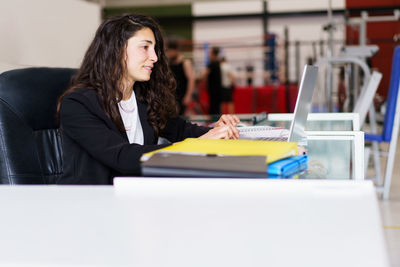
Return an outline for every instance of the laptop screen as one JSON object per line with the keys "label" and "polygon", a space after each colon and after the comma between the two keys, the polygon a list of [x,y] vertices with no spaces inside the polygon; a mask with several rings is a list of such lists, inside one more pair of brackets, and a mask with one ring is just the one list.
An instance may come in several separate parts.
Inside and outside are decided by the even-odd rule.
{"label": "laptop screen", "polygon": [[305,65],[300,83],[298,95],[296,102],[293,119],[291,125],[290,130],[289,137],[288,141],[295,142],[303,142],[306,137],[305,131],[305,127],[307,120],[308,114],[311,108],[312,99],[317,78],[318,71],[318,67],[309,65]]}

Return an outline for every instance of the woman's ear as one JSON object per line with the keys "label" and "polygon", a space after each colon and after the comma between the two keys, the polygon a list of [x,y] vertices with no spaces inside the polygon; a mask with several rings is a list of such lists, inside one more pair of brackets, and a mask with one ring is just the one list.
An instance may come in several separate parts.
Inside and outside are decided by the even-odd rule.
{"label": "woman's ear", "polygon": [[128,59],[128,54],[126,48],[123,53],[123,57],[124,63],[126,63]]}
{"label": "woman's ear", "polygon": [[127,43],[121,48],[123,56],[122,57],[123,63],[127,64],[126,63],[128,59],[128,54],[127,50],[128,46],[128,43]]}

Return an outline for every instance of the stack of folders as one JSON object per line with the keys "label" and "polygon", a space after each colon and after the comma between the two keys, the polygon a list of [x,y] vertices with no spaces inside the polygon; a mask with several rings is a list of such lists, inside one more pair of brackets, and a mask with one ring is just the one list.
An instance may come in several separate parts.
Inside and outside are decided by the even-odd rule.
{"label": "stack of folders", "polygon": [[207,155],[179,154],[173,153],[160,152],[155,154],[149,159],[142,164],[142,176],[149,176],[184,177],[206,177],[237,178],[241,177],[258,178],[264,178],[268,177],[267,170],[266,156],[219,156],[211,154]]}
{"label": "stack of folders", "polygon": [[226,140],[200,139],[188,138],[183,141],[153,152],[145,154],[142,158],[142,176],[192,177],[237,177],[264,178],[276,175],[287,175],[289,168],[292,172],[295,169],[282,166],[283,162],[278,167],[278,162],[285,159],[290,160],[287,164],[292,165],[297,154],[297,143],[293,142],[260,141],[238,140]]}
{"label": "stack of folders", "polygon": [[298,147],[296,142],[283,142],[275,141],[253,140],[238,140],[210,139],[188,138],[181,142],[175,143],[172,145],[155,151],[144,154],[141,161],[145,161],[155,153],[164,152],[179,154],[210,155],[209,154],[217,155],[238,156],[265,156],[267,164],[277,160],[297,155],[298,153]]}
{"label": "stack of folders", "polygon": [[306,155],[300,155],[291,157],[279,160],[269,164],[268,169],[268,173],[270,178],[289,178],[296,174],[298,174],[308,168],[308,156]]}

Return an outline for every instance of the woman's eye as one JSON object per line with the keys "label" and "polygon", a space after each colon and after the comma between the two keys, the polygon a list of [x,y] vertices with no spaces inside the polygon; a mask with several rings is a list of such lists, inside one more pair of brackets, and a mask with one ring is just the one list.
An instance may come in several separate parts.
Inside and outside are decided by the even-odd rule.
{"label": "woman's eye", "polygon": [[149,46],[143,46],[142,48],[146,50],[147,50]]}

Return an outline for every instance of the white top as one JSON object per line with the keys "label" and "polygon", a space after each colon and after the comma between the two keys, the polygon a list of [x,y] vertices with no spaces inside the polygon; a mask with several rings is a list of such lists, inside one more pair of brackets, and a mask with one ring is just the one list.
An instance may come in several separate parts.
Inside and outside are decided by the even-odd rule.
{"label": "white top", "polygon": [[129,143],[134,143],[142,145],[144,144],[144,136],[138,112],[137,104],[135,94],[133,90],[130,99],[126,100],[121,100],[118,105],[122,120],[124,124],[129,141]]}
{"label": "white top", "polygon": [[231,69],[230,65],[225,62],[223,62],[220,64],[221,72],[221,79],[222,87],[226,88],[230,88],[232,86],[232,82],[229,76],[230,71],[231,73]]}

